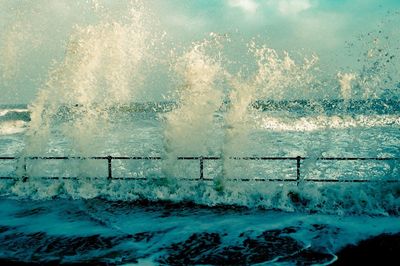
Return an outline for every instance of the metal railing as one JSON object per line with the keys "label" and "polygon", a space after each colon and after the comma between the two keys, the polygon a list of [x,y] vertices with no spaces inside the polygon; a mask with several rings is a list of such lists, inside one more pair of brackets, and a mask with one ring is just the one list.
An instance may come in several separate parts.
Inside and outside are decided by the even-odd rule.
{"label": "metal railing", "polygon": [[[207,161],[228,160],[275,161],[296,161],[296,178],[250,178],[230,179],[228,180],[247,181],[260,181],[283,182],[297,182],[297,184],[302,181],[319,182],[338,182],[342,183],[355,182],[359,183],[368,182],[387,182],[391,183],[400,182],[400,178],[390,180],[354,179],[301,179],[301,165],[303,160],[328,161],[400,161],[400,158],[392,158],[388,157],[384,158],[364,157],[328,157],[310,158],[298,156],[296,157],[259,157],[255,156],[249,157],[216,157],[199,156],[195,157],[177,157],[177,160],[185,161],[192,161],[197,160],[199,163],[199,177],[194,179],[192,178],[185,178],[182,180],[199,181],[212,181],[214,178],[206,178],[204,175],[204,162]],[[0,157],[0,161],[9,160],[22,160],[22,164],[23,172],[22,176],[16,178],[22,178],[22,181],[26,182],[29,178],[27,171],[27,161],[30,160],[106,160],[107,162],[108,180],[146,180],[150,178],[126,177],[117,177],[113,176],[113,169],[112,164],[113,160],[162,160],[162,157],[136,157],[114,156],[77,157],[52,157],[41,157],[36,156],[32,157]],[[78,177],[40,177],[43,179],[78,179]],[[14,179],[17,177],[0,177],[0,179]]]}

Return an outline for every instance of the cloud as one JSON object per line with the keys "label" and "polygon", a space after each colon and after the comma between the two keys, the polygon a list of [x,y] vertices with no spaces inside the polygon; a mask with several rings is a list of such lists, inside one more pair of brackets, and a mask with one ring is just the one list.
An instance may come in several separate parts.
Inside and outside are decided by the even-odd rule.
{"label": "cloud", "polygon": [[242,9],[245,13],[249,13],[253,14],[256,13],[257,9],[258,9],[259,5],[255,0],[228,0],[228,4],[232,7],[238,8]]}
{"label": "cloud", "polygon": [[245,13],[249,15],[253,15],[261,9],[259,8],[270,8],[270,10],[273,10],[279,14],[286,16],[296,15],[313,7],[316,2],[315,0],[227,0],[228,5],[232,8],[239,8]]}
{"label": "cloud", "polygon": [[312,4],[310,0],[270,0],[269,2],[268,0],[268,5],[275,7],[282,15],[295,15],[306,10],[310,9],[312,6]]}

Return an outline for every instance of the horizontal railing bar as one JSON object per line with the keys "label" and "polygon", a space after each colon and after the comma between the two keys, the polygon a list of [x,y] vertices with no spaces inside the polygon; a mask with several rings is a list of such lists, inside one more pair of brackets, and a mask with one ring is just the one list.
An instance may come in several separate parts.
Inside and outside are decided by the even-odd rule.
{"label": "horizontal railing bar", "polygon": [[111,159],[120,160],[160,160],[163,158],[161,157],[126,157],[120,156],[112,157],[111,155]]}
{"label": "horizontal railing bar", "polygon": [[[118,160],[162,160],[162,157],[155,156],[145,157],[135,156],[131,157],[119,156],[107,156],[85,157],[80,157],[70,156],[72,157],[62,156],[59,157],[55,156],[44,156],[46,157],[39,156],[35,156],[29,157],[0,157],[0,160],[14,160],[22,158],[34,160],[75,160],[73,159],[80,160],[90,159],[95,160],[105,160],[109,159]],[[358,160],[376,160],[380,161],[395,160],[400,160],[400,158],[390,157],[389,158],[383,157],[318,157],[314,158],[310,157],[225,157],[226,159],[237,160],[299,160],[307,160],[311,159],[318,160],[338,160],[336,161],[347,160],[353,161]],[[178,160],[201,160],[199,159],[208,160],[219,160],[224,159],[221,157],[177,157]]]}
{"label": "horizontal railing bar", "polygon": [[[316,160],[335,160],[339,161],[344,160],[352,161],[363,160],[376,160],[380,161],[393,160],[400,160],[400,158],[383,158],[365,157],[319,157],[321,158],[316,158]],[[313,159],[311,158],[306,158],[309,159]]]}
{"label": "horizontal railing bar", "polygon": [[[136,177],[113,177],[112,180],[138,180],[136,181],[144,180],[142,181],[150,180],[154,181],[155,180],[165,180],[170,179],[165,177],[160,178],[156,178],[154,177],[150,178],[142,177],[144,178]],[[208,179],[192,178],[179,178],[179,180],[188,181],[202,181],[200,180],[208,181],[212,181],[212,179]]]}
{"label": "horizontal railing bar", "polygon": [[82,159],[86,159],[83,157],[25,157],[26,159],[37,160],[65,160]]}
{"label": "horizontal railing bar", "polygon": [[200,156],[196,157],[184,157],[180,156],[182,157],[177,157],[178,160],[201,160],[199,159],[206,160],[220,160],[223,158],[219,157],[211,157],[203,156],[205,157]]}
{"label": "horizontal railing bar", "polygon": [[228,157],[228,159],[237,160],[296,160],[300,159],[303,160],[308,158],[302,157]]}
{"label": "horizontal railing bar", "polygon": [[107,177],[64,177],[49,176],[47,177],[29,177],[32,179],[36,179],[53,180],[61,180],[59,179],[66,180],[82,180],[86,179],[95,180],[107,180]]}
{"label": "horizontal railing bar", "polygon": [[[400,158],[386,158],[364,157],[319,157],[315,158],[309,157],[226,157],[227,159],[238,160],[299,160],[297,159],[304,160],[310,159],[319,160],[338,160],[336,161],[345,160],[384,160],[382,161],[391,160],[400,160]],[[120,156],[112,157],[114,156],[96,157],[75,157],[73,156],[69,157],[63,156],[57,157],[53,156],[49,157],[40,157],[36,156],[34,157],[0,157],[0,160],[14,160],[22,158],[30,159],[35,160],[67,160],[72,159],[82,160],[86,159],[101,160],[111,159],[116,160],[162,160],[162,157],[124,157]],[[208,160],[221,160],[223,157],[177,157],[178,160],[201,160],[199,159]]]}
{"label": "horizontal railing bar", "polygon": [[17,177],[0,177],[0,180],[16,180],[20,178]]}
{"label": "horizontal railing bar", "polygon": [[66,180],[79,180],[79,178],[77,177],[31,177],[29,178],[36,179],[52,180],[61,180],[59,179]]}
{"label": "horizontal railing bar", "polygon": [[395,183],[400,182],[400,178],[399,180],[372,180],[348,179],[336,179],[338,180],[332,179],[304,179],[301,181],[310,182],[315,182],[334,183],[367,183],[372,182],[370,183],[376,182]]}
{"label": "horizontal railing bar", "polygon": [[223,158],[221,157],[201,157],[198,159],[211,160],[220,160]]}

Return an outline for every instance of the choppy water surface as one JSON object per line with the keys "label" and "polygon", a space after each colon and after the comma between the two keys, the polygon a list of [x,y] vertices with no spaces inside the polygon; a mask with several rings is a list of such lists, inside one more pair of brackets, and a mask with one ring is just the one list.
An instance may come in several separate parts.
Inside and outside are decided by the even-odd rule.
{"label": "choppy water surface", "polygon": [[[302,162],[302,179],[368,179],[378,181],[373,183],[320,183],[252,182],[229,181],[233,178],[296,178],[295,162],[244,161],[226,161],[230,171],[225,173],[223,186],[218,186],[213,182],[189,181],[185,179],[199,177],[198,161],[191,162],[173,161],[174,169],[166,171],[165,161],[113,161],[113,173],[115,177],[148,178],[148,181],[107,180],[107,161],[29,161],[28,166],[29,182],[22,182],[15,168],[18,162],[2,163],[2,175],[15,177],[17,181],[1,180],[1,256],[8,260],[20,260],[38,263],[77,263],[88,262],[119,264],[249,264],[265,262],[279,265],[296,264],[329,264],[337,259],[335,254],[346,245],[383,233],[395,233],[399,232],[399,184],[381,182],[398,179],[398,164],[389,161],[333,162],[314,161],[311,157],[358,157],[398,157],[399,129],[399,115],[322,115],[308,116],[263,112],[239,156],[306,156],[311,158]],[[164,152],[162,117],[164,113],[125,113],[116,115],[122,122],[112,122],[108,133],[90,140],[96,145],[87,155],[140,156],[166,156]],[[2,134],[1,139],[2,154],[9,157],[24,151],[26,126],[17,127],[22,131]],[[56,132],[48,139],[51,149],[45,154],[55,156],[72,155],[69,141]],[[205,161],[204,177],[218,179],[223,171],[222,161]],[[80,180],[42,180],[42,176],[79,176]],[[223,138],[223,132],[214,131],[216,144]],[[221,155],[217,149],[209,150],[208,155]],[[23,112],[18,110],[21,121],[28,120]],[[216,124],[221,123],[220,116],[216,115]],[[86,177],[101,177],[95,180]]]}
{"label": "choppy water surface", "polygon": [[326,263],[335,261],[335,251],[349,243],[353,243],[376,234],[399,232],[399,222],[389,217],[378,217],[374,218],[357,216],[340,217],[318,214],[298,214],[269,211],[252,210],[234,207],[207,208],[186,203],[167,204],[143,201],[139,202],[130,202],[94,200],[60,200],[27,202],[3,199],[1,203],[1,229],[0,237],[3,244],[1,252],[3,258],[23,258],[27,261],[46,263],[59,263],[94,262],[101,264],[137,263],[141,265],[152,264],[196,264],[239,265],[265,262],[276,263],[277,265]]}
{"label": "choppy water surface", "polygon": [[[35,98],[28,104],[4,104],[0,106],[0,157],[18,157],[0,163],[0,232],[0,262],[53,263],[73,263],[165,265],[227,265],[265,264],[288,265],[330,264],[336,262],[343,247],[380,234],[398,235],[400,228],[399,144],[400,140],[399,79],[399,34],[389,25],[398,19],[397,13],[388,13],[388,20],[349,43],[346,53],[351,52],[355,65],[332,70],[318,61],[327,56],[271,49],[263,38],[245,39],[241,35],[212,33],[186,44],[173,40],[155,17],[151,6],[141,1],[131,1],[116,11],[100,0],[77,4],[89,15],[87,20],[76,22],[68,32],[64,52],[48,69]],[[36,31],[28,31],[26,18],[36,18],[44,9],[34,5],[36,11],[30,14],[28,3],[17,7],[6,1],[0,3],[0,7],[8,8],[20,17],[0,36],[1,82],[8,84],[18,79],[18,59],[22,61],[17,44],[32,39],[38,47],[48,41]],[[106,159],[89,159],[95,157],[153,157],[126,160],[115,158],[109,170]],[[160,88],[158,100],[147,94],[152,85]],[[36,157],[75,157],[68,159],[41,159]],[[273,160],[258,160],[262,157],[282,158]],[[342,158],[365,158],[361,160],[346,160]],[[107,179],[110,169],[114,179]],[[76,4],[65,4],[71,10]],[[185,161],[177,157],[192,157]]]}

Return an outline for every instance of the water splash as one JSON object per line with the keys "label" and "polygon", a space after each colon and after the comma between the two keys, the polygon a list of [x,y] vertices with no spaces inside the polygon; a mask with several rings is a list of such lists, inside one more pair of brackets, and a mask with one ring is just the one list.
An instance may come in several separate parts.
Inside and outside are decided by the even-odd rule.
{"label": "water splash", "polygon": [[356,75],[353,73],[343,73],[343,74],[339,72],[338,75],[341,91],[341,95],[344,100],[347,101],[351,98],[352,94],[352,82],[356,79]]}
{"label": "water splash", "polygon": [[8,19],[7,23],[0,33],[0,81],[2,81],[6,84],[19,76],[23,65],[23,59],[29,55],[29,53],[37,49],[40,44],[39,33],[29,22],[29,14],[28,10],[32,8],[30,4],[26,4],[26,7],[18,9],[8,7],[4,7],[11,15]]}
{"label": "water splash", "polygon": [[[225,58],[226,46],[220,43],[228,37],[213,33],[208,40],[194,43],[179,56],[173,58],[171,76],[178,76],[177,106],[171,112],[160,115],[164,122],[155,135],[146,128],[140,132],[147,142],[156,142],[163,135],[164,143],[144,151],[167,158],[159,168],[146,162],[134,168],[134,174],[155,177],[188,177],[191,168],[198,174],[198,164],[189,165],[176,161],[176,156],[221,156],[220,165],[205,165],[205,171],[216,180],[213,185],[188,183],[181,180],[167,184],[149,181],[131,182],[122,181],[100,182],[87,181],[50,183],[32,179],[29,183],[17,182],[11,186],[11,192],[21,197],[46,198],[57,196],[79,198],[105,197],[112,199],[134,200],[140,198],[155,200],[189,201],[209,205],[228,204],[281,209],[287,211],[301,210],[310,211],[373,213],[384,214],[398,210],[398,187],[382,186],[376,195],[374,186],[344,186],[267,184],[261,187],[254,183],[242,184],[228,179],[237,177],[282,175],[286,178],[293,175],[293,166],[279,174],[278,166],[256,168],[255,164],[230,160],[231,156],[264,156],[272,154],[278,156],[301,156],[315,157],[332,154],[336,156],[353,155],[355,145],[359,148],[358,152],[368,156],[397,156],[397,133],[392,133],[399,127],[398,115],[380,116],[344,116],[330,116],[319,101],[342,97],[350,104],[365,89],[365,98],[382,96],[380,75],[384,72],[384,65],[366,67],[364,72],[348,70],[330,76],[320,71],[317,56],[297,56],[271,48],[262,42],[251,41],[248,45],[249,61],[235,62],[234,72]],[[153,46],[159,39],[148,21],[148,11],[137,1],[131,1],[131,8],[117,18],[106,6],[107,1],[88,1],[96,18],[89,24],[76,25],[73,29],[62,61],[54,64],[47,81],[42,87],[30,108],[31,116],[24,155],[70,155],[87,156],[109,154],[118,149],[130,150],[128,155],[142,151],[129,141],[133,131],[145,125],[125,125],[123,121],[115,121],[110,110],[121,109],[135,101],[146,80],[146,64],[152,60],[163,60]],[[254,102],[273,101],[281,102],[306,99],[306,105],[313,105],[311,114],[305,117],[302,109],[293,115],[273,109],[265,112],[254,108]],[[314,159],[301,166],[305,176],[312,178],[323,177],[331,179],[339,178],[339,170],[348,170],[352,167],[325,167],[325,172],[313,169],[319,166]],[[99,165],[86,161],[80,161],[76,167],[79,177],[105,176]],[[367,131],[363,139],[368,145],[349,140],[349,136],[363,134]],[[395,166],[383,165],[373,173],[379,173],[380,168],[390,169],[395,176],[398,172]],[[372,58],[381,51],[377,48],[367,55]],[[387,142],[388,149],[376,145],[382,140]],[[127,170],[115,162],[113,170]],[[1,191],[9,191],[10,187],[4,186]],[[128,128],[123,134],[119,132],[121,128]],[[15,53],[10,52],[10,63]],[[127,107],[128,116],[134,116]],[[114,143],[107,143],[112,136]],[[113,131],[113,127],[118,124],[119,128]],[[326,87],[328,83],[337,87]],[[147,122],[157,124],[158,120]],[[374,150],[371,154],[366,148]]]}
{"label": "water splash", "polygon": [[[225,138],[223,146],[223,154],[225,157],[240,156],[249,156],[256,155],[260,150],[256,141],[250,137],[260,120],[258,117],[261,115],[260,110],[252,109],[253,105],[257,100],[290,98],[289,94],[295,95],[306,90],[314,80],[313,70],[318,59],[314,56],[310,58],[305,58],[303,63],[298,63],[285,51],[281,57],[276,50],[272,49],[265,45],[258,45],[254,40],[248,44],[249,51],[255,58],[257,67],[253,74],[243,78],[241,74],[230,75],[230,79],[232,88],[228,96],[230,101],[230,106],[225,116]],[[223,170],[225,176],[232,176],[239,177],[245,175],[246,167],[240,163],[225,160]],[[295,88],[298,92],[292,92]]]}
{"label": "water splash", "polygon": [[[179,98],[179,106],[165,116],[166,121],[164,133],[165,146],[165,150],[169,159],[167,168],[173,166],[174,159],[178,156],[208,156],[218,154],[219,152],[218,142],[216,142],[216,119],[215,115],[221,107],[223,100],[223,90],[219,84],[223,76],[223,68],[218,60],[207,55],[206,51],[210,46],[214,47],[219,45],[215,39],[192,44],[194,45],[191,49],[178,58],[175,68],[183,83],[180,87],[178,92]],[[176,176],[177,173],[168,171],[169,173]]]}
{"label": "water splash", "polygon": [[111,19],[107,17],[95,25],[81,26],[76,26],[69,40],[64,61],[59,64],[51,71],[49,79],[39,93],[35,102],[31,105],[32,119],[29,135],[35,135],[51,124],[54,118],[53,114],[57,113],[58,109],[64,106],[71,107],[72,122],[66,126],[64,133],[77,132],[76,137],[90,134],[100,129],[94,125],[99,120],[107,121],[107,107],[131,102],[135,96],[135,90],[140,85],[143,78],[140,73],[143,62],[147,55],[149,45],[150,33],[142,21],[143,13],[133,7],[121,21]]}
{"label": "water splash", "polygon": [[[145,18],[145,7],[135,0],[124,15],[116,19],[105,11],[95,24],[75,26],[69,40],[63,61],[55,64],[49,75],[49,79],[40,90],[35,101],[30,105],[31,121],[27,135],[26,147],[24,151],[24,155],[64,154],[82,156],[90,156],[97,155],[104,151],[104,143],[108,141],[111,120],[109,109],[132,102],[137,97],[137,93],[144,81],[145,68],[151,61],[149,52],[155,40]],[[95,162],[81,161],[80,166],[82,175],[91,176],[96,175],[92,170],[97,168]],[[52,146],[57,145],[50,140],[59,137],[69,144],[61,150]],[[95,12],[101,12],[100,8]]]}

